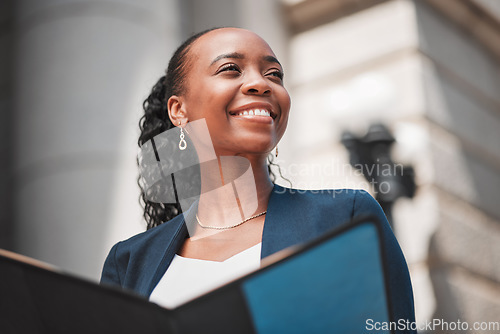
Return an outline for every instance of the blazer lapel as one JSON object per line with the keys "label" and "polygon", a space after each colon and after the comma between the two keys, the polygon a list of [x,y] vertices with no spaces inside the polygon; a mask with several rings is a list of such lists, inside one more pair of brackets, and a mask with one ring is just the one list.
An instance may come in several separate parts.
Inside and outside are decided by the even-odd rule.
{"label": "blazer lapel", "polygon": [[314,236],[314,230],[311,229],[311,224],[308,224],[308,208],[305,208],[299,191],[294,189],[285,188],[275,184],[268,204],[268,208],[265,221],[262,239],[261,259],[285,248],[302,242]]}

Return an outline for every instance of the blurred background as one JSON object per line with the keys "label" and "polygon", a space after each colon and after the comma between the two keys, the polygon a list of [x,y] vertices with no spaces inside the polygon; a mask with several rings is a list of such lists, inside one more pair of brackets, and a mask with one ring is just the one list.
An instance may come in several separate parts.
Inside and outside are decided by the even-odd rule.
{"label": "blurred background", "polygon": [[[500,1],[494,0],[127,0],[3,0],[0,5],[0,153],[0,246],[56,265],[69,272],[97,281],[107,252],[113,244],[145,229],[136,181],[138,173],[135,160],[141,104],[163,72],[174,49],[192,33],[214,26],[236,26],[254,30],[269,43],[285,67],[286,85],[293,99],[288,130],[279,146],[278,163],[294,188],[363,188],[378,196],[376,180],[363,177],[363,171],[353,169],[349,162],[364,161],[357,146],[382,147],[372,159],[412,168],[416,192],[404,191],[385,199],[396,235],[408,261],[414,289],[417,320],[421,323],[436,318],[448,321],[500,321],[500,77]],[[395,181],[388,184],[405,189],[413,185]]]}

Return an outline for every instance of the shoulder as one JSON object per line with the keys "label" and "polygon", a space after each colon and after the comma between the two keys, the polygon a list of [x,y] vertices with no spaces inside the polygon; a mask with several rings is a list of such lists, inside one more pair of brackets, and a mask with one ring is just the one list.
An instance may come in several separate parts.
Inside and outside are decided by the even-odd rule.
{"label": "shoulder", "polygon": [[126,286],[131,272],[136,273],[144,271],[152,270],[163,257],[167,248],[182,232],[184,218],[182,214],[173,219],[147,231],[143,232],[123,241],[116,243],[111,249],[105,261],[104,266],[102,271],[101,282],[115,285]]}
{"label": "shoulder", "polygon": [[[280,217],[282,222],[286,222],[286,228],[294,231],[307,229],[310,232],[304,231],[307,235],[315,236],[332,228],[336,228],[351,221],[355,216],[362,215],[376,215],[385,220],[385,217],[378,204],[366,191],[358,189],[313,189],[307,190],[288,188],[276,185],[268,206],[268,211],[272,216]],[[278,217],[274,220],[278,221]]]}
{"label": "shoulder", "polygon": [[167,241],[173,238],[176,234],[180,233],[180,230],[183,225],[184,218],[182,214],[180,214],[169,221],[162,224],[151,229],[133,236],[128,239],[119,242],[113,247],[117,255],[125,255],[135,253],[142,254],[145,252],[154,252],[157,246],[165,246]]}
{"label": "shoulder", "polygon": [[308,220],[311,221],[320,221],[322,225],[325,222],[324,217],[329,217],[329,221],[336,227],[343,223],[347,223],[356,217],[361,216],[370,216],[374,217],[381,223],[384,233],[391,235],[392,231],[385,214],[379,203],[366,191],[362,189],[323,189],[303,190],[290,188],[286,188],[279,186],[276,193],[285,195],[281,199],[286,206],[295,208],[293,210],[305,210],[312,216],[316,215],[323,218],[320,220]]}
{"label": "shoulder", "polygon": [[273,209],[276,208],[280,218],[286,222],[285,228],[280,229],[275,233],[281,240],[286,237],[295,242],[302,242],[318,236],[332,228],[339,227],[347,223],[357,216],[375,216],[380,223],[381,241],[384,252],[385,263],[387,264],[388,279],[390,287],[391,302],[394,307],[393,319],[405,319],[414,320],[413,301],[412,290],[407,265],[402,252],[384,213],[377,201],[365,190],[357,189],[332,189],[306,190],[294,189],[276,186],[275,190],[276,196],[272,198]]}
{"label": "shoulder", "polygon": [[314,208],[329,207],[333,205],[344,210],[351,211],[351,216],[360,212],[367,211],[372,211],[372,213],[381,213],[381,208],[377,201],[367,192],[361,189],[311,189],[307,190],[288,188],[276,185],[275,190],[278,200],[289,202],[293,204],[305,205]]}

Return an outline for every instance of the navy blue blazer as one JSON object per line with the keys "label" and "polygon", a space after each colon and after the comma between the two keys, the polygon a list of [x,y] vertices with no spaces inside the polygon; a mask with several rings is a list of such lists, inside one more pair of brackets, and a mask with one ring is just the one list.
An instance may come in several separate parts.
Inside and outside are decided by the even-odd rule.
{"label": "navy blue blazer", "polygon": [[[269,200],[262,238],[261,259],[287,247],[314,239],[329,230],[348,222],[357,215],[374,214],[383,222],[382,235],[382,242],[385,249],[391,300],[394,320],[403,319],[414,322],[413,294],[407,265],[398,243],[379,204],[366,191],[348,189],[326,190],[300,190],[290,189],[275,185]],[[135,292],[146,297],[150,295],[166,271],[174,256],[180,248],[188,235],[183,215],[179,215],[168,222],[114,245],[105,262],[100,283],[117,285]],[[187,220],[192,212],[188,211],[185,216]]]}

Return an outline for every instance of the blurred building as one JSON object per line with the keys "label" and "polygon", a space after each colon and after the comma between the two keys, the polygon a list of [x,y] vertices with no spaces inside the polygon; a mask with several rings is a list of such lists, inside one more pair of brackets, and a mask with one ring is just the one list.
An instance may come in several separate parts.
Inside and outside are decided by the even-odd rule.
{"label": "blurred building", "polygon": [[141,103],[164,69],[174,48],[191,33],[215,26],[239,26],[253,30],[267,40],[285,66],[286,84],[293,98],[289,127],[280,145],[278,159],[284,174],[296,188],[356,187],[371,190],[371,185],[348,165],[348,153],[339,141],[343,130],[363,134],[373,122],[382,122],[391,129],[397,141],[392,152],[395,162],[414,166],[419,186],[415,198],[398,200],[394,208],[395,231],[407,258],[413,281],[418,322],[436,318],[451,321],[499,321],[500,313],[500,183],[500,2],[493,0],[189,0],[103,1],[74,0],[12,1],[1,2],[0,121],[0,246],[58,265],[65,269],[97,280],[105,256],[113,243],[145,229],[139,206],[135,158]]}
{"label": "blurred building", "polygon": [[346,167],[349,156],[339,141],[342,131],[346,129],[363,134],[371,124],[381,121],[392,129],[397,141],[392,151],[395,161],[415,166],[418,188],[415,198],[398,200],[394,208],[395,230],[409,263],[414,287],[417,318],[420,322],[431,319],[454,321],[497,321],[500,317],[500,224],[500,172],[500,1],[350,1],[307,1],[289,1],[286,12],[290,28],[289,68],[293,107],[292,119],[283,145],[283,162],[292,161],[293,167],[288,165],[289,176],[301,187],[371,187],[363,177]]}

